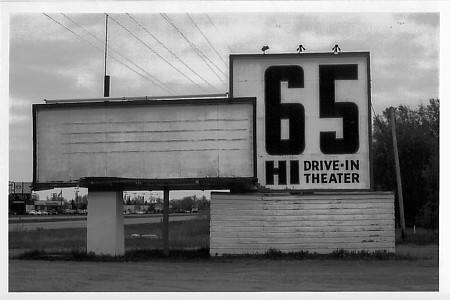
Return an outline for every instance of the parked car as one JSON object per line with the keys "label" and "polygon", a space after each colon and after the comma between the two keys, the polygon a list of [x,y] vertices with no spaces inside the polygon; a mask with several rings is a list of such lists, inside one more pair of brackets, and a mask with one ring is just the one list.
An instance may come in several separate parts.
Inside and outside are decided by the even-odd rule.
{"label": "parked car", "polygon": [[66,209],[64,212],[64,214],[73,215],[75,215],[76,214],[76,210],[72,209]]}
{"label": "parked car", "polygon": [[36,210],[32,209],[33,210],[28,211],[27,214],[30,215],[36,215],[37,214]]}

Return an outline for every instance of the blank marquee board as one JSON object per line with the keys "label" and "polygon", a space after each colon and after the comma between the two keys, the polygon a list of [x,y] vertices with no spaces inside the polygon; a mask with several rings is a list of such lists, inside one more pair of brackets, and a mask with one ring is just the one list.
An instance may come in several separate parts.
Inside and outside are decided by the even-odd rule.
{"label": "blank marquee board", "polygon": [[113,101],[41,104],[33,106],[34,124],[34,183],[43,185],[55,183],[75,183],[81,178],[122,178],[140,180],[173,180],[196,179],[243,179],[255,177],[254,152],[254,138],[255,122],[254,118],[255,102],[254,98],[233,99],[159,100]]}
{"label": "blank marquee board", "polygon": [[370,54],[366,52],[349,52],[336,55],[329,53],[271,54],[246,54],[230,56],[230,96],[235,97],[257,97],[257,171],[259,183],[269,189],[280,190],[284,189],[303,190],[371,190],[371,165],[370,152],[371,128],[370,99]]}

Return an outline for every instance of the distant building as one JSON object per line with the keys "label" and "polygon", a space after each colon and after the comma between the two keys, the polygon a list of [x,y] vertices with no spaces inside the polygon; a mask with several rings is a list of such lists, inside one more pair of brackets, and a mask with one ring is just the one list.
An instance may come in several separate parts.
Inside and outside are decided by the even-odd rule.
{"label": "distant building", "polygon": [[27,204],[31,204],[31,196],[32,192],[31,187],[31,182],[9,182],[9,213],[13,214],[17,214],[21,215],[26,213]]}

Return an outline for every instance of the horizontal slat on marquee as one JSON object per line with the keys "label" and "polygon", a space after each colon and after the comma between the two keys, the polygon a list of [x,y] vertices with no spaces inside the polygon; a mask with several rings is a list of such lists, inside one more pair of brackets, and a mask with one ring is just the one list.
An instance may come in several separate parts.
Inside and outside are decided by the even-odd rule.
{"label": "horizontal slat on marquee", "polygon": [[363,193],[315,194],[311,195],[269,194],[250,194],[234,195],[222,193],[212,193],[211,200],[211,255],[258,253],[263,253],[269,249],[275,249],[285,252],[307,251],[321,253],[328,253],[338,249],[353,251],[370,251],[385,250],[389,252],[395,252],[394,197],[392,193]]}
{"label": "horizontal slat on marquee", "polygon": [[280,222],[274,222],[270,223],[267,221],[257,220],[251,221],[231,219],[227,220],[217,221],[211,221],[211,226],[220,225],[230,227],[230,228],[235,227],[293,227],[301,227],[305,228],[310,226],[315,227],[325,227],[358,226],[373,226],[386,225],[394,226],[394,220],[376,221],[378,220],[361,220],[327,221],[329,220],[323,221],[300,221]]}
{"label": "horizontal slat on marquee", "polygon": [[[315,247],[302,247],[302,251],[310,253],[317,253],[322,254],[331,253],[338,250],[355,251],[355,246],[359,246],[357,251],[365,251],[369,252],[378,251],[383,251],[391,245],[390,244],[372,245],[366,247],[353,244],[354,245],[350,244],[346,246],[339,245],[336,247],[331,246],[329,247],[324,247],[323,245],[319,245]],[[238,254],[242,253],[249,254],[257,254],[264,253],[268,249],[266,245],[262,245],[258,246],[254,246],[248,247],[240,246],[237,248],[217,248],[216,252],[218,255],[231,254]],[[280,245],[277,250],[285,252],[292,252],[291,248],[296,248],[295,245]]]}
{"label": "horizontal slat on marquee", "polygon": [[[303,213],[307,212],[312,215],[316,216],[325,215],[353,215],[357,214],[366,215],[380,215],[384,214],[389,207],[382,209],[372,209],[368,208],[358,209],[315,209],[308,210],[304,209],[279,209],[275,208],[271,209],[264,207],[262,211],[260,210],[244,210],[234,209],[232,215],[237,216],[241,215],[252,216],[284,216],[282,217],[293,216],[298,217],[299,213]],[[231,215],[220,209],[215,211],[218,215]]]}
{"label": "horizontal slat on marquee", "polygon": [[[384,209],[392,207],[394,203],[382,202],[359,203],[356,201],[352,201],[352,203],[343,203],[339,204],[333,203],[314,203],[296,204],[285,202],[280,202],[274,203],[266,202],[262,205],[268,209],[289,210],[292,206],[292,209],[300,210],[321,209],[349,209],[355,208],[360,209],[369,209],[380,208]],[[230,210],[241,210],[244,208],[247,210],[251,210],[253,209],[258,210],[261,206],[256,202],[249,202],[244,205],[235,205],[231,207],[225,203],[219,203],[213,207],[215,209],[220,210],[223,208],[227,208]]]}
{"label": "horizontal slat on marquee", "polygon": [[[291,226],[283,226],[273,227],[275,226],[265,227],[250,227],[236,226],[238,227],[233,227],[232,234],[238,234],[241,232],[254,232],[281,233],[289,233],[291,232],[298,233],[299,229],[295,227]],[[338,228],[335,226],[328,226],[334,228],[330,228],[331,232],[349,232],[354,233],[355,231],[362,232],[372,232],[370,231],[381,232],[388,231],[392,225],[392,224],[380,226],[372,225],[365,226],[349,225],[344,225],[340,224]],[[326,226],[316,226],[318,227],[310,226],[304,227],[306,228],[302,228],[302,233],[317,232],[322,232]],[[224,231],[228,232],[231,226],[219,225],[211,225],[215,231]],[[256,231],[252,231],[253,228]],[[223,234],[226,236],[226,233]]]}
{"label": "horizontal slat on marquee", "polygon": [[364,237],[362,238],[381,237],[393,237],[394,233],[389,232],[385,231],[377,232],[370,231],[360,232],[353,232],[349,231],[343,232],[322,232],[319,234],[316,232],[270,232],[258,230],[253,231],[239,232],[225,232],[221,235],[221,239],[235,238],[240,239],[260,237],[261,238],[288,238],[292,239],[301,238],[340,238],[344,237],[349,238],[357,238]]}

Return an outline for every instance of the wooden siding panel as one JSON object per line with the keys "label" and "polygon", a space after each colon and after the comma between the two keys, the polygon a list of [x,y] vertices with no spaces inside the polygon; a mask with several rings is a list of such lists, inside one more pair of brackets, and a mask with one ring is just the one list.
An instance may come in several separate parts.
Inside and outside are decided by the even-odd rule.
{"label": "wooden siding panel", "polygon": [[351,251],[370,251],[385,250],[389,252],[395,252],[395,240],[394,197],[392,193],[363,193],[342,193],[336,194],[320,193],[312,195],[268,194],[249,194],[235,195],[220,193],[213,193],[211,199],[211,255],[255,253],[263,253],[271,248],[286,252],[307,251],[321,253],[327,253],[340,249]]}

